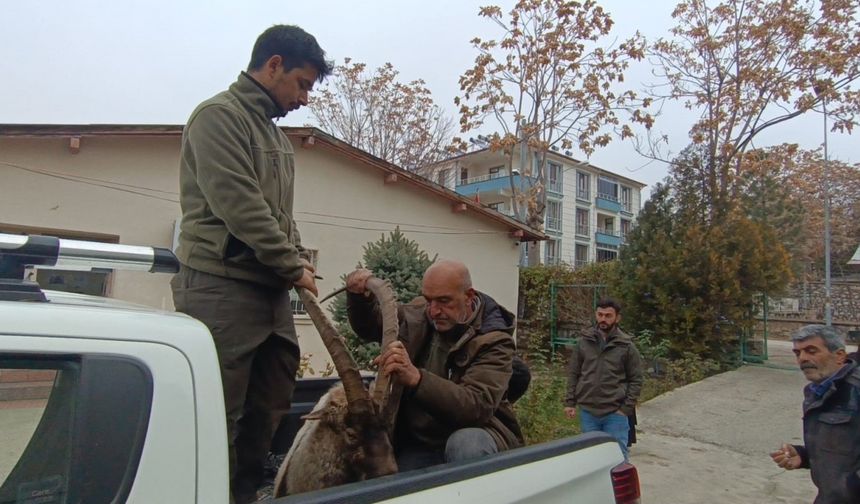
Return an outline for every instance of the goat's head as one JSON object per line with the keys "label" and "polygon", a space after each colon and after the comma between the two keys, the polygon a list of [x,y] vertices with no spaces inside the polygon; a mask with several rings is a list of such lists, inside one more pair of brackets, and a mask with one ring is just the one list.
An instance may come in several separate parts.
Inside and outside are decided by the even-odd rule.
{"label": "goat's head", "polygon": [[395,459],[387,425],[379,415],[375,416],[371,419],[364,417],[359,418],[347,413],[345,435],[347,439],[347,445],[351,447],[350,454],[350,466],[355,472],[355,480],[363,480],[396,473],[398,469]]}
{"label": "goat's head", "polygon": [[[390,439],[401,389],[393,386],[389,377],[379,372],[371,393],[365,388],[357,365],[348,350],[344,341],[323,311],[315,297],[304,289],[300,289],[299,294],[331,357],[342,382],[346,401],[345,433],[358,480],[398,472]],[[383,333],[382,349],[397,339],[399,329],[396,298],[390,284],[378,278],[369,278],[366,286],[377,298],[381,312]]]}
{"label": "goat's head", "polygon": [[302,417],[303,420],[318,421],[323,428],[328,429],[341,439],[338,445],[343,448],[342,453],[346,458],[345,470],[351,474],[350,481],[357,481],[395,473],[397,468],[393,455],[393,448],[390,441],[387,424],[380,415],[358,415],[350,413],[344,389],[341,385],[332,388],[312,412]]}

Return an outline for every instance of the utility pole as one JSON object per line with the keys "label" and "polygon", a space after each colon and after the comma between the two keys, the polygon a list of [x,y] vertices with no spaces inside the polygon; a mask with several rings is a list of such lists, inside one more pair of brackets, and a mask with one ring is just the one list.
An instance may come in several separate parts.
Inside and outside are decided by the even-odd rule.
{"label": "utility pole", "polygon": [[[525,188],[524,180],[530,174],[528,161],[528,154],[527,141],[525,135],[526,120],[522,119],[519,124],[520,135],[518,139],[520,142],[519,146],[520,152],[519,161],[520,189]],[[540,254],[540,245],[538,241],[532,242],[522,242],[520,253],[520,267],[527,267],[532,261],[532,254]],[[520,220],[527,223],[528,211],[528,207],[524,199],[523,204],[525,208],[520,207],[519,210],[522,217]],[[512,197],[516,197],[516,192],[512,191]]]}
{"label": "utility pole", "polygon": [[825,287],[825,324],[832,327],[832,309],[831,286],[831,236],[830,215],[831,211],[830,190],[830,181],[828,151],[828,144],[827,142],[828,136],[826,100],[826,94],[822,99],[824,122],[824,183],[825,205],[825,213],[824,217],[825,223]]}

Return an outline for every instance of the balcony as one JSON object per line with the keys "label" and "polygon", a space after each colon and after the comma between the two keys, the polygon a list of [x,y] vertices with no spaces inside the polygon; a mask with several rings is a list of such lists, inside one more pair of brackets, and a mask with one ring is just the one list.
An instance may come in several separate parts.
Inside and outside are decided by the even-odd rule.
{"label": "balcony", "polygon": [[[459,194],[470,197],[477,193],[488,193],[486,192],[500,193],[504,190],[510,188],[510,180],[507,174],[489,174],[469,178],[465,180],[460,180],[455,190]],[[515,186],[523,190],[528,187],[527,178],[515,173],[513,177],[513,182]]]}
{"label": "balcony", "polygon": [[589,227],[588,225],[578,224],[575,229],[575,234],[580,237],[590,238]]}
{"label": "balcony", "polygon": [[622,243],[622,238],[619,232],[614,231],[609,229],[599,229],[595,234],[595,240],[598,245],[603,245],[615,247],[619,247]]}
{"label": "balcony", "polygon": [[619,212],[623,206],[618,202],[617,197],[608,194],[598,193],[595,201],[597,208],[608,211],[613,212]]}
{"label": "balcony", "polygon": [[547,216],[545,217],[545,221],[546,231],[562,232],[562,221],[560,218],[556,218]]}
{"label": "balcony", "polygon": [[588,261],[583,259],[578,259],[574,261],[574,265],[576,269],[584,267],[588,264]]}

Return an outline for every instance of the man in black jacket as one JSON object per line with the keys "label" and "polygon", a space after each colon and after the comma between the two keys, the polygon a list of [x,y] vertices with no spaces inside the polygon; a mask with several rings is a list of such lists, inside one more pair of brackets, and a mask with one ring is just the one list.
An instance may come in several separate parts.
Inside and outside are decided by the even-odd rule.
{"label": "man in black jacket", "polygon": [[815,504],[847,504],[860,502],[860,370],[855,362],[847,358],[843,337],[831,327],[820,325],[808,325],[797,331],[792,337],[794,352],[801,370],[810,382],[804,389],[803,415],[804,435],[804,445],[783,444],[781,449],[770,454],[776,464],[788,470],[810,468],[813,482],[819,490]]}

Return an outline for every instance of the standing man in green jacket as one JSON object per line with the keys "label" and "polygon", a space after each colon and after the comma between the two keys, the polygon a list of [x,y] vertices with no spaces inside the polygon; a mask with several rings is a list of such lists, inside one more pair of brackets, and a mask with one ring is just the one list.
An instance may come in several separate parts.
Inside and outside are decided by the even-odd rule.
{"label": "standing man in green jacket", "polygon": [[231,498],[237,503],[255,502],[263,477],[263,466],[274,432],[289,409],[300,357],[289,294],[293,287],[303,287],[316,294],[313,266],[309,262],[293,218],[294,152],[289,140],[273,121],[306,104],[312,87],[331,73],[332,66],[313,36],[296,26],[276,25],[263,32],[255,42],[249,66],[228,89],[201,103],[191,115],[183,132],[180,162],[180,199],[182,216],[177,255],[183,265],[171,283],[176,309],[202,321],[212,332],[221,367],[229,445]]}
{"label": "standing man in green jacket", "polygon": [[613,299],[602,299],[597,304],[596,317],[597,325],[580,336],[571,356],[568,387],[564,411],[567,417],[573,419],[579,411],[582,432],[603,431],[617,439],[627,461],[628,457],[629,415],[633,414],[643,383],[643,373],[640,355],[630,337],[618,328],[621,317],[621,306]]}

